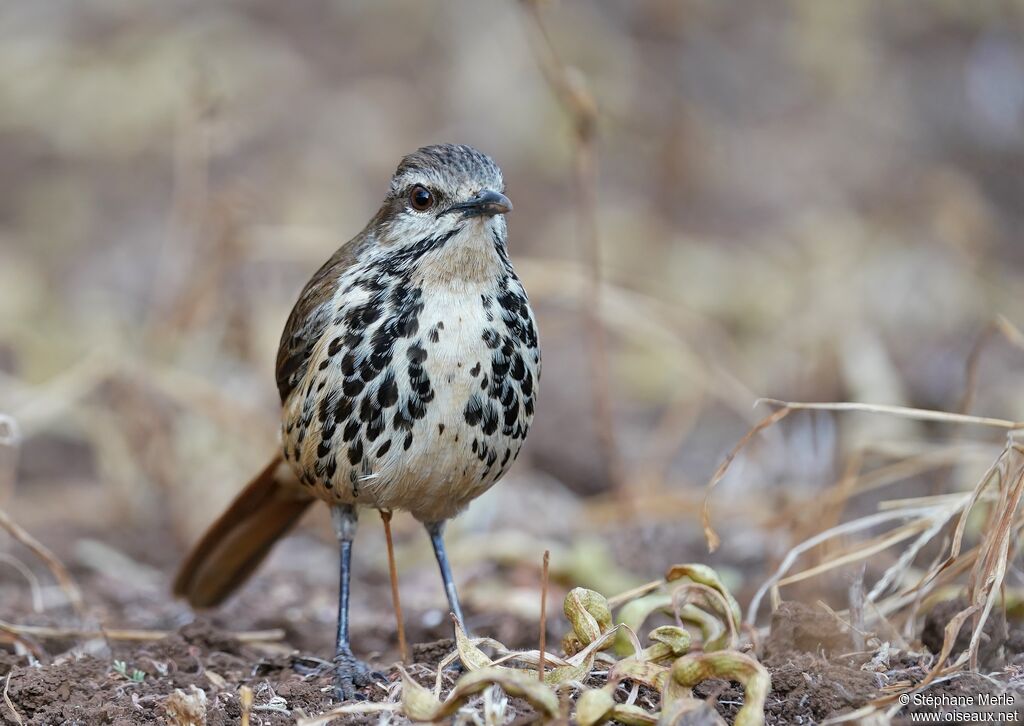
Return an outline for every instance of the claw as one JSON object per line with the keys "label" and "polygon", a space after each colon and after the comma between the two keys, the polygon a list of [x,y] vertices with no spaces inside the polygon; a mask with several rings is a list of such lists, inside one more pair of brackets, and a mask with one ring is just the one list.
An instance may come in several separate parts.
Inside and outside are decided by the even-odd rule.
{"label": "claw", "polygon": [[358,700],[366,700],[367,696],[359,691],[364,688],[379,680],[376,676],[383,675],[371,670],[367,664],[356,658],[348,649],[337,652],[334,659],[334,684],[335,696],[339,701]]}

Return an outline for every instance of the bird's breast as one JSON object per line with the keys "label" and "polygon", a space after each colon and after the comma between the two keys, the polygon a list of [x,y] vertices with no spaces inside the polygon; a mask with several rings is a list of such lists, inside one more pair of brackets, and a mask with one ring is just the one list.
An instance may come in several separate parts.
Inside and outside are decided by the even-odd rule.
{"label": "bird's breast", "polygon": [[424,272],[391,278],[357,271],[339,286],[334,319],[315,349],[305,378],[285,404],[283,424],[284,454],[305,486],[324,499],[408,510],[421,520],[434,521],[452,516],[501,477],[518,455],[532,420],[541,364],[535,324],[523,287],[507,265],[488,277],[444,279]]}

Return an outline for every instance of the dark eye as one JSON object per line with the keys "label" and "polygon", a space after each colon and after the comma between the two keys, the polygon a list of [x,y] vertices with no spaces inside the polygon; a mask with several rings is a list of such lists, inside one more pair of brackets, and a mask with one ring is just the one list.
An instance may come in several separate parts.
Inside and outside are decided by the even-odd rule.
{"label": "dark eye", "polygon": [[418,211],[424,211],[430,208],[434,203],[434,196],[428,189],[418,184],[411,190],[409,198],[411,206]]}

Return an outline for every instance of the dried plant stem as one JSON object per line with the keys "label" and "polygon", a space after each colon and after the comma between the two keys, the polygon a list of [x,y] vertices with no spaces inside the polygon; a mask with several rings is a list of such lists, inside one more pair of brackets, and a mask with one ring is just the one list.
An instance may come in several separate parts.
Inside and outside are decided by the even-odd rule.
{"label": "dried plant stem", "polygon": [[716,470],[705,489],[705,495],[701,518],[706,541],[710,552],[714,552],[720,544],[720,539],[711,525],[710,497],[715,487],[724,477],[729,467],[741,450],[760,432],[781,420],[793,410],[787,406],[776,411],[763,418],[753,426],[733,448]]}
{"label": "dried plant stem", "polygon": [[550,551],[546,549],[543,556],[542,567],[541,596],[540,611],[539,651],[538,672],[539,681],[544,682],[545,666],[546,642],[546,605],[549,577],[549,569]]}
{"label": "dried plant stem", "polygon": [[[175,631],[134,629],[108,629],[60,628],[43,626],[17,625],[0,620],[0,632],[7,632],[11,634],[46,639],[77,638],[103,638],[116,641],[149,641],[162,639],[171,635]],[[241,642],[250,643],[279,641],[285,638],[285,630],[275,629],[255,631],[229,632],[225,634]]]}
{"label": "dried plant stem", "polygon": [[3,691],[3,700],[19,725],[23,725],[24,722],[21,716],[15,707],[9,696],[9,687],[11,678],[13,674],[13,668],[9,671],[5,681],[5,685]]}
{"label": "dried plant stem", "polygon": [[615,433],[607,350],[607,332],[601,320],[602,298],[602,279],[599,230],[597,220],[597,125],[599,114],[596,102],[585,86],[581,74],[575,69],[570,69],[562,62],[548,33],[537,0],[524,0],[523,4],[533,24],[538,42],[533,43],[534,54],[539,67],[553,93],[572,123],[574,135],[574,183],[577,199],[577,229],[588,258],[590,277],[584,300],[592,395],[598,432],[607,471],[617,493],[628,504],[625,473]]}
{"label": "dried plant stem", "polygon": [[7,531],[13,538],[28,548],[47,565],[78,615],[84,617],[84,606],[81,592],[63,563],[46,547],[10,518],[4,510],[0,508],[0,527]]}
{"label": "dried plant stem", "polygon": [[239,698],[241,709],[241,726],[250,726],[250,715],[254,698],[253,693],[250,687],[243,685],[239,691]]}
{"label": "dried plant stem", "polygon": [[973,416],[942,411],[889,405],[848,402],[819,403],[789,402],[764,398],[757,402],[781,407],[785,410],[809,410],[854,411],[891,415],[918,420],[962,424],[970,424],[1014,430],[1024,428],[1024,422],[1017,422],[1003,419]]}
{"label": "dried plant stem", "polygon": [[383,524],[386,541],[391,589],[392,598],[398,634],[399,649],[401,661],[405,664],[409,663],[409,655],[404,624],[404,618],[400,600],[397,569],[394,551],[391,527],[392,511],[381,509],[380,514]]}

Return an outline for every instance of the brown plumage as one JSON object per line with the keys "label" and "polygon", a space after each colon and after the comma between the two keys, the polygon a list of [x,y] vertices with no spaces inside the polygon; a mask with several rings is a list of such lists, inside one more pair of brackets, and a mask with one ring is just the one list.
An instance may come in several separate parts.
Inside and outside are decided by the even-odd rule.
{"label": "brown plumage", "polygon": [[379,211],[359,235],[343,246],[311,277],[288,318],[278,350],[276,376],[282,403],[282,451],[215,522],[185,562],[175,582],[175,591],[196,606],[215,605],[241,584],[314,498],[330,503],[342,557],[336,672],[337,694],[344,699],[369,680],[369,670],[352,655],[348,642],[348,571],[358,505],[407,511],[425,524],[432,539],[452,611],[463,619],[442,540],[443,524],[496,482],[516,459],[529,428],[540,375],[540,356],[533,313],[507,255],[505,213],[511,210],[498,167],[489,158],[468,146],[443,145],[423,148],[402,160]]}
{"label": "brown plumage", "polygon": [[295,485],[293,474],[279,455],[246,486],[229,507],[209,528],[182,565],[173,585],[174,594],[186,598],[193,607],[210,607],[220,603],[247,579],[268,553],[275,542],[295,524],[315,499]]}

